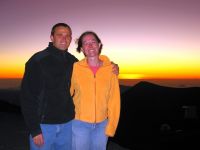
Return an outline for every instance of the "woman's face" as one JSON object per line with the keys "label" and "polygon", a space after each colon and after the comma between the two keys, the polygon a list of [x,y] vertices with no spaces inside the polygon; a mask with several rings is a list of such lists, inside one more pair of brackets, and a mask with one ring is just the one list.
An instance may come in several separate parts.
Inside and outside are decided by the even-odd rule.
{"label": "woman's face", "polygon": [[91,57],[98,56],[99,54],[100,43],[98,43],[94,35],[92,34],[88,34],[84,36],[82,40],[82,47],[81,49],[85,56],[87,57]]}

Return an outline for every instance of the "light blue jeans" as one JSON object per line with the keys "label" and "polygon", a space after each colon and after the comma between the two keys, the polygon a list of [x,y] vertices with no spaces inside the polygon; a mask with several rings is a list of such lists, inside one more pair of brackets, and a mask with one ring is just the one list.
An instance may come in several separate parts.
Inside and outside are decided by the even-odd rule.
{"label": "light blue jeans", "polygon": [[70,122],[62,124],[42,124],[40,125],[41,127],[44,139],[44,145],[40,147],[36,146],[33,142],[33,140],[31,136],[30,137],[30,150],[71,150],[72,148],[72,121],[70,121]]}
{"label": "light blue jeans", "polygon": [[107,124],[107,120],[104,121],[100,123],[89,123],[78,120],[73,120],[72,125],[72,150],[106,150],[106,147],[108,138],[105,134],[105,128]]}

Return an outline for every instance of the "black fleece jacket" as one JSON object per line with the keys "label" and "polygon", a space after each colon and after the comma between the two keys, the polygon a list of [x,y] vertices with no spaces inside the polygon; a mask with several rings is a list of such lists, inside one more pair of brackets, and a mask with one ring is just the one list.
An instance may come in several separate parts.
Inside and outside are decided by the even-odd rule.
{"label": "black fleece jacket", "polygon": [[63,51],[56,48],[50,42],[49,45],[46,49],[35,54],[28,60],[25,67],[25,71],[21,86],[21,109],[24,116],[25,121],[30,132],[33,137],[41,133],[40,123],[52,124],[56,124],[65,123],[73,119],[75,114],[74,110],[74,106],[72,98],[70,95],[70,83],[73,66],[73,63],[77,61],[75,57],[66,51]]}

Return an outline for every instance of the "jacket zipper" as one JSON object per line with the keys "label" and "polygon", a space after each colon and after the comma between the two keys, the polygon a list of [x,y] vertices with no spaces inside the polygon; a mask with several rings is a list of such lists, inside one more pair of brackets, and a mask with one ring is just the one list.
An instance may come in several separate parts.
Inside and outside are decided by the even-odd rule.
{"label": "jacket zipper", "polygon": [[100,68],[98,68],[97,72],[94,74],[90,68],[89,68],[93,74],[94,82],[94,103],[95,107],[94,105],[95,109],[94,112],[95,114],[94,123],[96,123],[96,75]]}
{"label": "jacket zipper", "polygon": [[94,86],[95,90],[95,94],[94,92],[95,96],[95,101],[94,99],[95,107],[95,117],[94,121],[96,124],[96,74],[94,74],[94,82],[95,80],[94,84],[95,88]]}

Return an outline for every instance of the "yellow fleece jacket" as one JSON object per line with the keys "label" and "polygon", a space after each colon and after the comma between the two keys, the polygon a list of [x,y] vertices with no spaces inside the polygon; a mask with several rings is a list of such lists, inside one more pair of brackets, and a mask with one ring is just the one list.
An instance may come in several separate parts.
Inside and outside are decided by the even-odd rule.
{"label": "yellow fleece jacket", "polygon": [[103,65],[97,71],[95,76],[92,71],[89,67],[86,58],[78,62],[74,63],[72,76],[71,83],[71,87],[70,91],[75,105],[75,119],[91,123],[98,123],[108,119],[108,123],[106,127],[105,134],[108,136],[113,137],[115,133],[118,124],[120,113],[120,94],[118,78],[112,71],[112,64],[106,56],[102,55],[98,57],[103,61]]}

